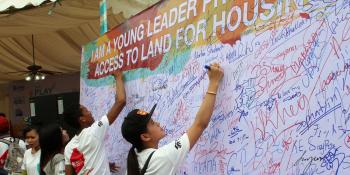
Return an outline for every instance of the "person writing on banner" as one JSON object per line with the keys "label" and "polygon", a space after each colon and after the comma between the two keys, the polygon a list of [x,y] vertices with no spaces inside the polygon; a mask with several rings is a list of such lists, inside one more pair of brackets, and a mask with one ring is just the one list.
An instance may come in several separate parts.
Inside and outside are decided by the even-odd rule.
{"label": "person writing on banner", "polygon": [[135,109],[128,113],[123,122],[121,130],[123,137],[132,144],[132,148],[129,151],[127,161],[127,175],[172,175],[176,173],[180,164],[185,158],[189,151],[195,144],[209,123],[214,107],[216,96],[220,82],[224,74],[223,70],[217,63],[210,66],[208,73],[209,79],[209,84],[208,89],[197,114],[194,122],[187,132],[178,139],[170,143],[159,148],[158,146],[159,142],[166,134],[158,122],[154,121],[151,117],[155,109],[156,105],[154,105],[150,112],[138,109]]}
{"label": "person writing on banner", "polygon": [[64,121],[74,129],[76,130],[75,136],[71,140],[66,146],[64,152],[66,168],[65,169],[67,175],[77,174],[82,175],[86,174],[93,175],[109,175],[111,170],[110,170],[103,142],[108,128],[116,119],[126,104],[126,98],[122,74],[120,71],[113,73],[116,81],[116,92],[115,101],[109,112],[98,121],[95,122],[89,110],[84,106],[76,104],[64,112]]}

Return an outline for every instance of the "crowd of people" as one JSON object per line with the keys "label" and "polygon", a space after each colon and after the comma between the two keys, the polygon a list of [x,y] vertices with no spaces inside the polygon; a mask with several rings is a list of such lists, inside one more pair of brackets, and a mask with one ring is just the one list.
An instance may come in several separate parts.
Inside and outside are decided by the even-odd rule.
{"label": "crowd of people", "polygon": [[[126,94],[121,71],[114,74],[116,82],[116,91],[115,102],[106,115],[101,117],[96,122],[90,111],[84,106],[77,104],[64,111],[64,122],[70,126],[74,132],[71,138],[63,127],[55,123],[44,126],[28,126],[23,132],[24,141],[10,136],[9,131],[9,123],[4,114],[0,114],[0,175],[11,174],[36,175],[107,175],[119,171],[119,167],[108,161],[104,147],[104,139],[109,126],[114,122],[121,112],[126,104]],[[219,64],[216,63],[211,65],[208,72],[209,84],[201,105],[190,128],[179,138],[163,146],[159,147],[159,142],[166,135],[160,124],[151,117],[156,108],[156,104],[149,112],[141,109],[135,109],[129,112],[122,123],[121,131],[122,135],[132,146],[127,154],[127,175],[156,175],[175,174],[179,166],[183,161],[188,153],[195,144],[209,123],[214,108],[216,96],[220,82],[224,74]]]}

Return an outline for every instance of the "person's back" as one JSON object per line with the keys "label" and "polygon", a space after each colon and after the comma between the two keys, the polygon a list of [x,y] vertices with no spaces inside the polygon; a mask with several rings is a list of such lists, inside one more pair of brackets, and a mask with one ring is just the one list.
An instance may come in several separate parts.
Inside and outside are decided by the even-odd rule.
{"label": "person's back", "polygon": [[60,153],[57,153],[52,159],[48,161],[43,169],[43,172],[47,175],[65,175],[65,162],[64,155]]}
{"label": "person's back", "polygon": [[26,147],[24,141],[14,137],[9,136],[9,123],[4,114],[0,112],[0,175],[1,175],[9,173],[21,172],[21,169],[24,152]]}
{"label": "person's back", "polygon": [[41,175],[65,175],[65,164],[63,152],[66,142],[69,141],[69,137],[66,132],[61,126],[56,123],[52,123],[45,126],[40,129],[39,138],[39,143],[41,148],[40,163],[40,171]]}
{"label": "person's back", "polygon": [[[0,142],[0,175],[7,174],[7,172],[4,168],[5,163],[7,159],[8,154],[8,150],[9,144],[4,142]],[[8,121],[3,113],[0,113],[0,139],[4,139],[9,137],[9,132],[8,134],[9,128],[9,123]]]}
{"label": "person's back", "polygon": [[8,155],[8,146],[10,146],[6,143],[0,141],[0,175],[8,174],[7,173],[7,172],[4,168],[5,163]]}
{"label": "person's back", "polygon": [[89,172],[92,174],[99,174],[103,175],[105,174],[109,174],[109,168],[103,143],[105,135],[107,131],[109,124],[107,117],[103,116],[101,120],[97,122],[95,122],[89,127],[82,130],[79,135],[74,136],[71,140],[66,146],[64,155],[66,160],[66,165],[72,165],[74,169],[77,174],[83,174]]}
{"label": "person's back", "polygon": [[21,169],[24,153],[26,149],[26,146],[24,141],[18,138],[17,138],[9,136],[8,137],[4,137],[0,138],[0,167],[9,172],[17,172],[17,173],[21,172]]}

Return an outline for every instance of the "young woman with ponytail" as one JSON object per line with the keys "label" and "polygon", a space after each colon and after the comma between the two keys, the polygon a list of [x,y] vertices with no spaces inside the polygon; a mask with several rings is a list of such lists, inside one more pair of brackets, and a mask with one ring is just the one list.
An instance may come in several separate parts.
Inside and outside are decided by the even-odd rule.
{"label": "young woman with ponytail", "polygon": [[178,139],[159,148],[158,144],[161,139],[165,137],[165,133],[159,123],[154,121],[151,117],[155,109],[156,105],[154,105],[150,112],[147,112],[139,109],[135,109],[128,113],[127,117],[125,118],[121,128],[123,137],[132,144],[132,148],[129,150],[127,162],[127,175],[172,175],[176,173],[180,164],[185,158],[189,151],[197,141],[207,126],[210,120],[214,107],[216,95],[220,82],[224,74],[223,70],[220,68],[219,64],[212,64],[208,72],[209,80],[208,90],[197,114],[194,122],[187,132]]}

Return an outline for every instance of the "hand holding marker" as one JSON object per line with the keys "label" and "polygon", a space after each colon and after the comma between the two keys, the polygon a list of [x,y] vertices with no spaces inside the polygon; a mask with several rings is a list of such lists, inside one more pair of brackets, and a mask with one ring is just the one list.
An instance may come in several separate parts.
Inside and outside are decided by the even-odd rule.
{"label": "hand holding marker", "polygon": [[204,68],[210,71],[211,69],[211,67],[207,65],[205,65]]}

